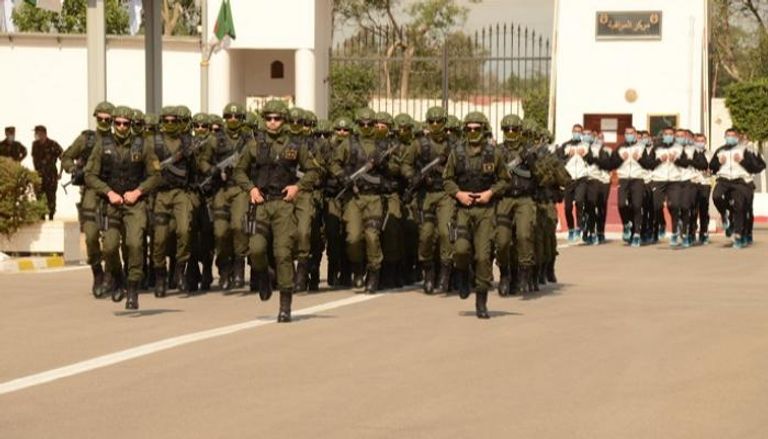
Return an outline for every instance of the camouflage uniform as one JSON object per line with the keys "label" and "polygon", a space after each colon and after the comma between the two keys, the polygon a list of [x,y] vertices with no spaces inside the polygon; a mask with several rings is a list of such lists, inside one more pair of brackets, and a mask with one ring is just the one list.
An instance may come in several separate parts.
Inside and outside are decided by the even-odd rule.
{"label": "camouflage uniform", "polygon": [[[55,141],[46,137],[45,140],[36,140],[32,146],[32,156],[35,169],[41,177],[42,182],[40,191],[35,194],[39,199],[44,193],[47,202],[49,217],[52,220],[56,210],[56,194],[59,177],[56,164],[63,152],[62,147]],[[44,127],[36,127],[35,131],[43,133],[46,132]]]}

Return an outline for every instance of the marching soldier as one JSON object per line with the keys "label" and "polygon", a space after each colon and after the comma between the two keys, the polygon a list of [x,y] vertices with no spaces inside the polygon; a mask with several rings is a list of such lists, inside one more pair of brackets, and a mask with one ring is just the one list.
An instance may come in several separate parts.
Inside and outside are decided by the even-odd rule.
{"label": "marching soldier", "polygon": [[126,309],[138,310],[138,288],[143,276],[142,267],[142,252],[144,236],[147,219],[144,198],[157,185],[156,176],[160,166],[154,152],[141,136],[131,136],[131,125],[132,109],[120,105],[113,112],[115,130],[114,141],[104,141],[106,137],[94,149],[85,171],[86,184],[100,196],[109,200],[106,214],[108,222],[104,236],[104,254],[106,265],[102,294],[108,291],[113,291],[112,297],[115,302],[123,299],[122,289],[116,289],[115,280],[121,276],[122,266],[120,260],[121,240],[126,251],[127,275]]}
{"label": "marching soldier", "polygon": [[[215,193],[212,204],[214,223],[214,233],[216,244],[216,262],[219,272],[219,283],[222,290],[229,290],[233,287],[240,288],[244,286],[244,259],[248,251],[248,238],[243,232],[242,221],[248,207],[248,196],[233,179],[234,168],[243,152],[255,145],[254,140],[242,135],[242,126],[245,120],[245,109],[241,104],[231,103],[224,108],[223,114],[225,122],[222,131],[214,134],[215,142],[211,142],[201,153],[200,162],[200,171],[206,175],[207,184],[211,184]],[[212,119],[212,129],[219,121]]]}
{"label": "marching soldier", "polygon": [[410,192],[415,192],[419,222],[418,257],[422,268],[425,294],[433,294],[436,281],[435,253],[439,254],[440,279],[437,283],[440,292],[448,293],[450,289],[453,247],[450,240],[448,226],[455,214],[455,200],[444,190],[442,177],[446,162],[454,144],[446,131],[447,114],[442,107],[431,107],[426,114],[426,119],[429,135],[417,137],[411,145],[411,150],[403,167],[403,176],[410,181]]}
{"label": "marching soldier", "polygon": [[184,112],[180,108],[166,107],[161,110],[161,132],[148,139],[148,143],[161,164],[157,181],[157,186],[152,208],[154,221],[153,262],[156,274],[155,296],[164,297],[168,288],[167,279],[167,254],[172,251],[171,241],[175,241],[175,263],[173,284],[178,286],[179,291],[188,292],[186,268],[190,255],[190,230],[192,221],[193,205],[191,187],[196,171],[196,153],[192,144],[192,139],[185,131]]}
{"label": "marching soldier", "polygon": [[481,112],[471,112],[464,118],[464,128],[466,139],[458,144],[449,155],[444,173],[444,190],[458,201],[454,235],[454,265],[458,275],[459,296],[464,300],[470,296],[470,263],[474,259],[474,266],[476,302],[476,314],[478,318],[488,319],[487,296],[493,280],[491,256],[493,235],[494,197],[502,193],[507,189],[509,177],[501,154],[492,143],[485,138],[485,133],[489,127],[487,119]]}
{"label": "marching soldier", "polygon": [[496,227],[495,236],[496,252],[500,273],[498,288],[500,296],[506,296],[511,293],[528,291],[534,275],[535,256],[534,249],[534,230],[537,214],[536,205],[532,197],[537,189],[532,171],[535,163],[535,154],[529,153],[523,133],[523,121],[516,115],[507,115],[502,119],[501,124],[504,140],[499,146],[504,162],[511,165],[508,169],[510,180],[507,189],[499,195],[501,197],[496,207]]}
{"label": "marching soldier", "polygon": [[[262,112],[268,131],[255,142],[248,143],[235,169],[234,177],[238,185],[248,195],[251,205],[247,218],[250,237],[249,247],[251,262],[258,277],[259,293],[262,300],[268,300],[271,296],[271,283],[268,272],[268,245],[271,239],[276,266],[277,283],[280,294],[280,309],[277,322],[290,322],[292,296],[294,288],[294,269],[292,256],[296,231],[296,218],[294,214],[294,202],[301,191],[313,192],[317,178],[318,166],[305,143],[291,143],[282,126],[287,113],[283,101],[271,100],[264,105]],[[297,175],[297,170],[304,173],[300,179]]]}
{"label": "marching soldier", "polygon": [[357,110],[356,117],[359,133],[355,133],[344,139],[335,152],[330,169],[331,174],[342,181],[346,197],[343,217],[346,228],[346,240],[348,257],[353,266],[354,279],[353,284],[357,289],[363,286],[364,267],[367,263],[367,276],[365,280],[365,290],[372,294],[378,289],[380,268],[383,260],[380,238],[384,217],[382,197],[385,193],[382,179],[396,176],[398,168],[394,162],[389,160],[389,156],[398,145],[391,146],[387,139],[378,139],[374,136],[375,126],[375,113],[369,108]]}
{"label": "marching soldier", "polygon": [[96,146],[103,148],[103,143],[107,143],[110,149],[114,143],[112,132],[112,114],[115,108],[111,103],[105,101],[98,104],[95,108],[93,114],[97,121],[97,129],[83,131],[67,149],[62,155],[62,167],[65,172],[71,175],[70,184],[81,187],[81,199],[77,206],[80,227],[85,236],[87,263],[90,265],[93,277],[92,294],[97,297],[101,297],[104,273],[102,265],[102,252],[100,238],[101,234],[99,223],[103,217],[102,213],[106,208],[95,190],[85,185],[85,169],[92,152]]}
{"label": "marching soldier", "polygon": [[49,213],[49,219],[52,220],[56,210],[56,194],[59,177],[56,164],[63,152],[61,146],[55,141],[47,137],[47,130],[45,126],[39,125],[34,128],[35,138],[32,147],[32,153],[34,168],[41,177],[42,181],[41,189],[37,196],[39,197],[45,194]]}
{"label": "marching soldier", "polygon": [[336,286],[351,287],[351,267],[345,251],[345,232],[343,220],[343,203],[337,197],[342,188],[340,179],[330,174],[330,166],[336,149],[351,133],[353,125],[349,119],[343,117],[336,120],[333,125],[333,133],[325,147],[321,147],[321,154],[322,162],[325,163],[323,192],[324,192],[324,220],[328,259],[327,270],[327,281],[329,286]]}
{"label": "marching soldier", "polygon": [[[416,136],[413,129],[414,123],[413,119],[406,113],[401,113],[394,117],[395,131],[399,141],[404,148],[401,169],[401,178],[402,184],[401,199],[403,214],[403,241],[410,243],[419,241],[419,225],[416,212],[417,202],[416,198],[412,196],[414,191],[409,189],[409,180],[406,176],[407,168],[414,169],[410,162],[414,159],[411,150]],[[418,246],[408,245],[403,250],[403,259],[402,270],[405,283],[409,285],[421,280],[421,269],[418,257]]]}

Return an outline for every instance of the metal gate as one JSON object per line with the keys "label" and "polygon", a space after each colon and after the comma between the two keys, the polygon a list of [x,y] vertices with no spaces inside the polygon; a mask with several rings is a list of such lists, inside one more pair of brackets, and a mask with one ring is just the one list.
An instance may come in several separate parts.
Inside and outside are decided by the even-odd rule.
{"label": "metal gate", "polygon": [[456,32],[447,35],[438,43],[429,44],[421,35],[397,35],[388,29],[379,32],[363,31],[339,44],[330,51],[331,82],[331,115],[338,115],[345,112],[338,107],[340,93],[348,93],[345,73],[363,76],[363,84],[355,91],[366,96],[352,96],[377,111],[385,111],[393,114],[406,113],[418,120],[423,120],[426,110],[432,106],[443,106],[449,113],[461,118],[470,111],[483,111],[489,118],[493,128],[497,128],[501,117],[511,113],[523,115],[522,101],[527,96],[538,93],[548,99],[551,56],[549,39],[528,28],[511,24],[495,24],[470,33]]}

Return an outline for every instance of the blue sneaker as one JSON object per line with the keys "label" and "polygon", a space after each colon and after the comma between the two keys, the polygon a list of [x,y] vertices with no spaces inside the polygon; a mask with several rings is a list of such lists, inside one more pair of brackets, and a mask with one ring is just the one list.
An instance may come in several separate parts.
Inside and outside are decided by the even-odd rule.
{"label": "blue sneaker", "polygon": [[685,235],[682,238],[682,247],[685,248],[690,248],[692,244],[692,241],[689,236]]}
{"label": "blue sneaker", "polygon": [[630,242],[632,238],[632,226],[630,221],[629,223],[625,224],[623,228],[623,233],[622,238],[624,242],[629,243],[631,243]]}
{"label": "blue sneaker", "polygon": [[568,236],[567,240],[570,241],[574,241],[575,237],[575,230],[573,229],[569,229],[568,232]]}
{"label": "blue sneaker", "polygon": [[743,238],[747,246],[751,246],[753,243],[753,237],[750,233],[750,235],[747,235]]}
{"label": "blue sneaker", "polygon": [[662,229],[662,230],[659,231],[658,236],[658,240],[664,240],[666,237],[666,231]]}
{"label": "blue sneaker", "polygon": [[745,248],[745,240],[737,234],[733,234],[733,248],[737,249],[741,249]]}
{"label": "blue sneaker", "polygon": [[670,247],[676,247],[680,245],[679,238],[677,234],[672,234],[670,240]]}
{"label": "blue sneaker", "polygon": [[576,241],[581,237],[582,237],[582,230],[579,228],[575,228],[574,231],[574,235],[573,240]]}
{"label": "blue sneaker", "polygon": [[699,239],[699,243],[702,245],[707,245],[711,242],[710,241],[708,233],[704,233],[700,235]]}
{"label": "blue sneaker", "polygon": [[637,248],[641,247],[641,241],[640,237],[636,236],[631,239],[631,247],[633,248]]}
{"label": "blue sneaker", "polygon": [[730,222],[727,217],[723,219],[723,228],[725,232],[725,236],[727,237],[731,237],[733,233],[733,230]]}
{"label": "blue sneaker", "polygon": [[599,244],[603,244],[607,241],[606,240],[605,234],[601,233],[600,233],[598,234],[597,235],[597,239]]}

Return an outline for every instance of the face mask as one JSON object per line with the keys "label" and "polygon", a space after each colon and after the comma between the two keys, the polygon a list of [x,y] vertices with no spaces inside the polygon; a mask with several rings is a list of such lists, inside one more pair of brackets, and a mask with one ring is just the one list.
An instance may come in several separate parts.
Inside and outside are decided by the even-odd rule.
{"label": "face mask", "polygon": [[663,135],[663,143],[668,144],[672,144],[674,140],[674,136],[672,135]]}
{"label": "face mask", "polygon": [[360,133],[363,137],[368,137],[372,136],[374,132],[374,128],[373,126],[369,126],[365,127],[361,126],[359,129]]}
{"label": "face mask", "polygon": [[110,130],[111,125],[109,121],[101,121],[97,122],[97,129],[100,131],[105,132]]}
{"label": "face mask", "polygon": [[738,138],[734,136],[727,136],[725,139],[726,144],[730,146],[733,146],[738,144]]}
{"label": "face mask", "polygon": [[387,137],[389,133],[389,129],[386,127],[380,128],[376,127],[374,133],[375,137],[379,139],[383,139]]}
{"label": "face mask", "polygon": [[505,141],[513,142],[517,141],[520,137],[520,133],[516,131],[505,131],[504,133],[504,137]]}
{"label": "face mask", "polygon": [[203,137],[207,135],[208,133],[208,129],[204,128],[194,129],[195,136],[199,137]]}
{"label": "face mask", "polygon": [[242,124],[240,120],[234,119],[230,119],[226,121],[226,124],[227,130],[234,132],[235,131],[239,131],[241,127]]}
{"label": "face mask", "polygon": [[128,127],[118,127],[116,128],[115,129],[115,135],[118,139],[123,140],[127,138],[130,134],[130,128]]}
{"label": "face mask", "polygon": [[642,138],[644,139],[640,139],[639,142],[640,145],[647,146],[649,142],[648,139]]}
{"label": "face mask", "polygon": [[706,145],[705,143],[697,142],[693,144],[696,149],[702,150],[705,149]]}
{"label": "face mask", "polygon": [[471,143],[479,143],[483,138],[484,134],[481,129],[476,131],[467,133],[467,140]]}
{"label": "face mask", "polygon": [[8,135],[7,138],[9,143],[10,143],[14,142],[15,138],[15,136],[13,135]]}
{"label": "face mask", "polygon": [[581,141],[582,139],[582,134],[577,132],[573,132],[572,135],[572,139],[575,141]]}
{"label": "face mask", "polygon": [[686,145],[686,138],[684,137],[675,137],[675,143],[679,144],[680,145]]}
{"label": "face mask", "polygon": [[636,140],[636,136],[633,134],[626,134],[625,137],[626,142],[629,144],[634,144]]}
{"label": "face mask", "polygon": [[595,141],[594,140],[593,136],[589,135],[584,135],[580,137],[582,138],[581,139],[584,143],[591,144]]}

